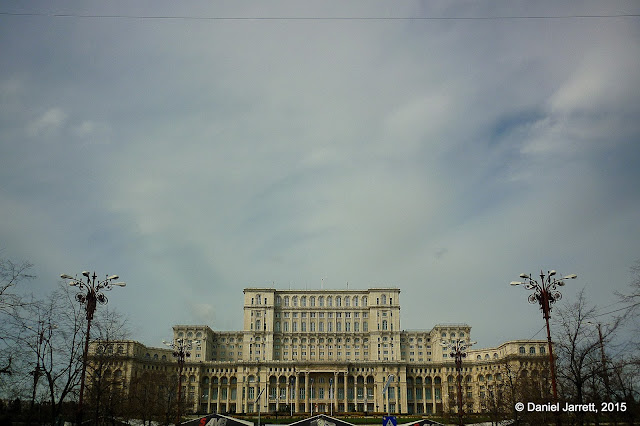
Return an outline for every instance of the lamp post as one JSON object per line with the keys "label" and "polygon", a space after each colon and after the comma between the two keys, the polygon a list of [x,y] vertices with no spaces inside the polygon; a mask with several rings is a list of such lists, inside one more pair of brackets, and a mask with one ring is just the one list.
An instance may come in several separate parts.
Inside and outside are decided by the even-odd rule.
{"label": "lamp post", "polygon": [[88,354],[88,349],[90,338],[90,330],[93,317],[98,303],[103,305],[107,303],[108,299],[102,291],[112,290],[113,286],[123,287],[127,284],[123,282],[113,282],[120,277],[116,275],[107,276],[103,281],[98,280],[95,271],[92,275],[89,271],[83,271],[82,274],[86,279],[79,279],[68,274],[61,274],[61,279],[70,279],[69,286],[78,287],[81,292],[75,295],[76,300],[85,306],[87,323],[86,336],[83,354],[83,360],[81,374],[80,390],[78,406],[78,422],[82,423],[82,410]]}
{"label": "lamp post", "polygon": [[459,339],[448,342],[444,340],[440,342],[444,349],[450,351],[450,357],[454,358],[457,374],[457,397],[458,413],[459,425],[463,426],[463,414],[462,391],[462,378],[461,374],[462,368],[462,359],[467,357],[467,353],[466,352],[469,347],[477,343]]}
{"label": "lamp post", "polygon": [[395,376],[392,374],[390,374],[387,379],[382,391],[383,399],[386,392],[387,398],[387,406],[388,418],[390,415],[390,405],[389,390],[389,386],[392,381],[393,381]]}
{"label": "lamp post", "polygon": [[255,404],[257,404],[258,412],[258,426],[260,426],[261,407],[260,406],[260,398],[263,392],[265,391],[266,387],[260,390],[255,401]]}
{"label": "lamp post", "polygon": [[527,289],[535,291],[527,297],[530,304],[539,304],[543,314],[546,323],[548,346],[552,383],[552,387],[554,400],[557,400],[557,388],[555,362],[553,355],[552,343],[551,339],[549,321],[551,309],[551,305],[562,298],[562,294],[556,288],[565,285],[564,279],[573,279],[577,278],[577,274],[572,274],[565,276],[559,280],[555,278],[556,272],[555,270],[548,271],[546,275],[541,269],[540,276],[540,281],[535,280],[530,274],[521,273],[520,276],[525,281],[513,281],[509,284],[513,286],[522,285]]}
{"label": "lamp post", "polygon": [[176,425],[180,424],[181,418],[182,400],[181,402],[182,386],[182,375],[186,358],[190,357],[191,353],[188,351],[191,347],[192,343],[199,343],[199,341],[192,341],[179,338],[171,342],[163,341],[164,344],[174,350],[172,355],[176,358],[178,365],[178,393],[177,398],[178,412]]}

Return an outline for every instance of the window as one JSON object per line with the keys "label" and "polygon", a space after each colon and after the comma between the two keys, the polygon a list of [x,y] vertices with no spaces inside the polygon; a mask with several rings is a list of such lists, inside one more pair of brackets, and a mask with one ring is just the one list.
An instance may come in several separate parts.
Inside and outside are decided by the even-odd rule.
{"label": "window", "polygon": [[541,346],[539,349],[539,353],[541,354],[545,354],[545,347]]}
{"label": "window", "polygon": [[382,330],[387,330],[388,328],[388,324],[387,320],[383,320],[382,323]]}
{"label": "window", "polygon": [[322,321],[320,321],[318,325],[318,331],[323,332],[324,330],[324,322]]}
{"label": "window", "polygon": [[321,307],[325,306],[324,305],[324,297],[322,296],[321,295],[318,299],[318,305]]}
{"label": "window", "polygon": [[519,348],[519,353],[521,354],[525,354],[526,352],[524,347],[522,346],[520,347]]}
{"label": "window", "polygon": [[282,300],[281,296],[277,296],[276,301],[276,305],[281,305],[282,301]]}
{"label": "window", "polygon": [[336,307],[341,307],[342,305],[342,300],[340,296],[337,296],[336,299]]}
{"label": "window", "polygon": [[289,306],[289,296],[285,296],[284,300],[284,304],[285,306]]}
{"label": "window", "polygon": [[311,296],[310,299],[310,306],[315,307],[315,296]]}
{"label": "window", "polygon": [[382,295],[381,298],[381,303],[382,305],[386,305],[387,304],[386,295]]}
{"label": "window", "polygon": [[298,306],[298,298],[299,297],[295,296],[292,298],[293,306],[296,307]]}
{"label": "window", "polygon": [[529,353],[531,354],[535,354],[536,352],[535,347],[530,347],[529,349]]}
{"label": "window", "polygon": [[330,307],[332,306],[332,298],[333,297],[329,296],[327,298],[327,306]]}

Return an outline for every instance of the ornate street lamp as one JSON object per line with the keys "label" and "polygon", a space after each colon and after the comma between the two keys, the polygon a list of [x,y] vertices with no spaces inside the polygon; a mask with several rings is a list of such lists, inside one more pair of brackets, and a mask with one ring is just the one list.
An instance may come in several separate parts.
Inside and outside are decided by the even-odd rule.
{"label": "ornate street lamp", "polygon": [[566,285],[564,280],[577,278],[577,274],[572,274],[565,276],[559,280],[555,278],[556,271],[552,270],[545,274],[541,269],[540,276],[540,281],[533,279],[531,275],[523,273],[519,276],[526,281],[512,281],[510,285],[515,286],[522,285],[528,290],[535,291],[527,297],[530,304],[539,304],[546,323],[549,357],[551,373],[553,395],[555,401],[558,398],[557,393],[556,372],[551,339],[549,321],[551,309],[551,305],[562,298],[562,294],[556,288]]}
{"label": "ornate street lamp", "polygon": [[178,392],[177,399],[178,411],[176,425],[180,424],[182,412],[181,414],[182,403],[181,399],[182,389],[182,375],[186,359],[191,356],[190,350],[193,343],[198,344],[200,341],[194,341],[178,338],[171,342],[163,341],[164,344],[174,350],[172,355],[176,358],[178,365]]}
{"label": "ornate street lamp", "polygon": [[459,339],[447,342],[443,340],[441,343],[444,351],[450,351],[449,357],[454,358],[457,374],[457,397],[458,413],[459,425],[463,426],[463,414],[462,391],[462,378],[461,374],[462,368],[462,359],[467,357],[466,351],[473,345],[477,343]]}
{"label": "ornate street lamp", "polygon": [[82,421],[82,410],[88,354],[88,349],[90,338],[90,330],[93,317],[98,303],[104,305],[109,301],[103,291],[111,290],[114,286],[125,287],[127,283],[121,282],[113,282],[120,277],[116,275],[107,276],[103,281],[98,280],[95,272],[91,275],[90,271],[83,271],[82,274],[86,279],[79,279],[68,274],[61,274],[61,279],[70,279],[69,286],[78,287],[81,292],[75,295],[76,300],[85,306],[87,323],[86,336],[83,355],[83,361],[81,375],[80,390],[78,408],[78,419],[80,424]]}

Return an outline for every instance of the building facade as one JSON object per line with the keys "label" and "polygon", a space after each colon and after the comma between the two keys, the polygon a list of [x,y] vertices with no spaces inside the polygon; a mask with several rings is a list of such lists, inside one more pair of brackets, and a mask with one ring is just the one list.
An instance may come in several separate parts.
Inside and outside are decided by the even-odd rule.
{"label": "building facade", "polygon": [[[248,288],[244,290],[243,331],[215,331],[204,325],[177,325],[173,327],[173,339],[187,342],[190,354],[184,365],[181,392],[195,413],[249,413],[259,411],[280,411],[304,413],[330,412],[378,412],[425,414],[455,410],[457,372],[454,361],[441,342],[470,341],[471,327],[465,324],[439,324],[428,330],[401,330],[400,319],[400,289],[391,287],[362,290],[278,290],[271,288]],[[488,401],[503,384],[507,374],[543,379],[549,369],[545,340],[513,340],[494,348],[468,350],[462,366],[463,400],[468,412],[488,410]],[[92,351],[105,347],[113,357],[108,363],[109,374],[120,377],[124,384],[151,372],[177,376],[178,368],[171,349],[148,347],[133,341],[93,342]],[[388,390],[383,394],[384,386],[391,375]]]}

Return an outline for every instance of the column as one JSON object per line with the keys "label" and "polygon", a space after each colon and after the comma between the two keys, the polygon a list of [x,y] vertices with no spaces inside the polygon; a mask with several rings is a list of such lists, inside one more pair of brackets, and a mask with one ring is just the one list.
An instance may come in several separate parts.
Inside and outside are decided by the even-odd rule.
{"label": "column", "polygon": [[333,395],[333,399],[331,403],[333,404],[333,410],[334,414],[338,409],[337,404],[337,393],[338,377],[338,373],[337,370],[334,374],[333,391],[332,389]]}
{"label": "column", "polygon": [[347,412],[348,412],[348,394],[347,389],[348,375],[346,372],[344,375],[343,390],[344,388],[344,411]]}
{"label": "column", "polygon": [[378,391],[378,386],[375,380],[375,376],[374,379],[373,389],[374,393],[374,404],[373,411],[375,411],[379,410]]}
{"label": "column", "polygon": [[297,373],[295,376],[295,381],[294,400],[294,412],[298,412],[299,410],[299,405],[298,407],[299,401],[299,377]]}
{"label": "column", "polygon": [[354,377],[354,390],[353,388],[354,394],[354,412],[357,412],[358,403],[357,394],[357,377]]}
{"label": "column", "polygon": [[432,378],[431,390],[432,394],[432,408],[434,415],[436,412],[437,408],[436,404],[435,391],[435,380]]}
{"label": "column", "polygon": [[211,390],[212,392],[211,385],[211,378],[209,378],[208,388],[207,407],[207,413],[211,413]]}
{"label": "column", "polygon": [[400,374],[398,374],[397,377],[398,381],[398,385],[396,388],[396,395],[395,399],[396,407],[396,411],[397,413],[401,412],[400,407],[400,392],[402,389],[400,386]]}
{"label": "column", "polygon": [[216,413],[218,413],[220,408],[219,404],[220,400],[221,390],[221,386],[220,381],[221,383],[221,378],[219,378],[219,381],[217,389],[216,408]]}
{"label": "column", "polygon": [[280,394],[280,388],[279,377],[276,386],[276,412],[279,412]]}
{"label": "column", "polygon": [[[426,391],[426,387],[425,378],[423,378],[422,388],[423,400],[423,413],[425,413],[426,415],[427,410],[426,408],[427,404]],[[433,398],[433,395],[432,396]]]}
{"label": "column", "polygon": [[309,389],[309,372],[305,372],[305,412],[310,413],[309,396],[310,398]]}

